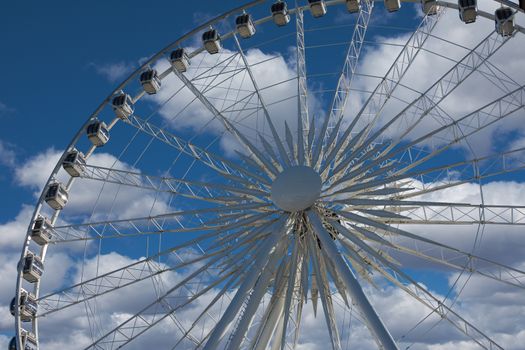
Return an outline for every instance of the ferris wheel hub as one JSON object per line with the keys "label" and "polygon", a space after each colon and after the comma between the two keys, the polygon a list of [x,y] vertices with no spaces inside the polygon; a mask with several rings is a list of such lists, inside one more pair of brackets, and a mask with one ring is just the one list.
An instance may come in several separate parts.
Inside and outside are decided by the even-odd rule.
{"label": "ferris wheel hub", "polygon": [[294,166],[286,169],[277,176],[272,185],[271,192],[271,196],[272,200],[277,207],[288,212],[294,212],[306,209],[313,205],[320,195],[322,183],[320,175],[310,167],[306,166]]}

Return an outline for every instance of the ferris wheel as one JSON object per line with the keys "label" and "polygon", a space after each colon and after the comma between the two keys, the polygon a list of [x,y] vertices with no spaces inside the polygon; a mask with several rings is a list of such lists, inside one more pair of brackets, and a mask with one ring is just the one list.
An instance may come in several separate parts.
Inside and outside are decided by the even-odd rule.
{"label": "ferris wheel", "polygon": [[[110,94],[81,127],[56,164],[35,208],[18,265],[17,291],[10,306],[17,330],[9,349],[61,348],[99,349],[134,348],[182,349],[409,348],[444,330],[460,341],[487,349],[502,349],[504,345],[465,311],[464,303],[477,306],[461,293],[475,280],[520,292],[525,286],[525,271],[490,244],[490,236],[511,246],[499,229],[515,232],[525,223],[525,203],[494,192],[495,183],[523,180],[525,147],[508,136],[491,143],[495,133],[518,129],[525,109],[525,84],[516,67],[504,64],[524,39],[523,10],[511,2],[443,1],[403,1],[403,6],[417,11],[404,16],[400,0],[314,0],[290,2],[256,0],[203,23],[154,55]],[[396,324],[389,318],[393,313],[402,318],[412,304],[424,310],[415,320]],[[412,303],[405,308],[388,301],[394,292]]]}

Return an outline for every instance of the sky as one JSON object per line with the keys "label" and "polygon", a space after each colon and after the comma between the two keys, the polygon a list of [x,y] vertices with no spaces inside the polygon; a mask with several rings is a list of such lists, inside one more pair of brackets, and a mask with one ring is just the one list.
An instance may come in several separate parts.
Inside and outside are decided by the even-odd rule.
{"label": "sky", "polygon": [[[14,292],[16,261],[36,201],[59,156],[88,117],[115,87],[152,55],[191,29],[227,9],[242,5],[245,1],[230,0],[226,2],[209,0],[188,2],[147,2],[141,1],[74,3],[59,1],[48,3],[11,2],[0,5],[0,38],[3,43],[0,58],[4,83],[0,89],[0,182],[4,201],[0,213],[0,344],[5,347],[12,333],[13,323],[7,307]],[[525,300],[521,290],[473,275],[462,292],[456,309],[509,349],[518,349],[525,339]],[[160,93],[146,99],[139,113],[158,111],[151,120],[186,138],[205,145],[218,138],[210,148],[235,161],[239,161],[238,144],[231,136],[221,136],[220,127],[196,102],[183,109],[192,96],[187,91],[169,102],[165,102],[181,85],[173,75],[166,80]],[[364,75],[356,79],[347,112],[350,119],[378,82],[364,74],[383,76],[421,17],[419,6],[405,5],[397,14],[388,14],[379,4],[369,33],[370,41],[394,43],[398,45],[366,45],[359,71]],[[147,194],[131,189],[125,192],[109,185],[105,190],[80,182],[72,194],[72,200],[62,219],[64,223],[94,219],[135,217],[191,207],[193,202],[173,203],[169,196]],[[354,20],[341,9],[329,8],[329,15],[317,22],[305,13],[307,29],[333,25],[332,29],[307,31],[309,89],[326,93],[313,94],[309,101],[311,111],[322,117],[326,112],[335,76],[321,73],[339,71],[344,46],[322,44],[346,41]],[[124,265],[154,251],[160,240],[119,242],[109,241],[100,250],[100,261],[95,259],[94,251],[78,245],[53,250],[46,265],[45,290],[53,290],[79,279],[82,254],[86,254],[82,274]],[[89,162],[129,171],[182,176],[189,165],[188,158],[175,163],[163,146],[153,142],[144,158],[139,154],[149,140],[140,136],[127,147],[134,133],[120,129],[111,134],[114,142],[95,154]],[[468,159],[516,149],[525,145],[525,129],[519,112],[448,151],[435,163]],[[386,283],[381,291],[367,286],[372,300],[396,336],[401,336],[429,312],[405,294]],[[524,267],[525,245],[519,228],[488,224],[476,253],[516,267]],[[263,84],[271,84],[273,77],[295,77],[294,51],[290,49],[290,37],[248,50],[248,60],[256,62],[268,59],[278,63],[253,70]],[[480,75],[475,75],[442,104],[449,115],[462,116],[502,94]],[[57,337],[43,336],[42,348],[60,347],[76,339],[81,343],[89,342],[88,326],[82,318],[84,311],[78,308],[49,320],[43,330],[60,329]],[[489,204],[523,205],[525,190],[522,171],[487,180],[482,193]],[[447,13],[435,34],[471,48],[494,28],[492,21],[480,20],[469,27],[460,24],[456,13]],[[474,345],[440,323],[429,333],[410,334],[403,344],[419,349],[477,349]],[[521,86],[525,80],[525,42],[519,33],[490,60]],[[450,67],[450,61],[423,52],[404,80],[408,87],[421,91]],[[422,270],[419,263],[404,257],[408,272],[441,297],[452,291],[458,293],[452,282],[466,278],[450,270]],[[116,322],[134,312],[130,304],[154,298],[154,291],[137,289],[129,292],[127,303],[113,298],[102,300],[101,311],[106,303],[115,309],[100,313],[100,321]],[[415,229],[465,250],[470,249],[476,230],[466,227],[449,229],[416,227]],[[479,203],[480,189],[474,182],[455,189],[431,193],[423,199]],[[314,318],[309,306],[301,349],[322,349],[328,336],[317,328],[325,326],[321,317]],[[350,337],[356,349],[374,349],[365,326],[357,322]],[[427,48],[458,60],[467,52],[439,40],[430,40]],[[279,120],[294,123],[296,101],[285,101],[270,110]],[[237,124],[249,137],[255,137],[254,129],[267,128],[258,118],[248,118]],[[439,121],[429,120],[401,140],[408,142],[437,127]],[[269,102],[294,93],[294,85],[284,85],[264,94]],[[279,31],[267,23],[260,31],[263,39],[293,32],[293,25]],[[161,348],[169,339],[169,325],[165,324],[153,336]],[[408,88],[398,88],[398,101],[415,99],[415,92]],[[214,179],[197,166],[189,174],[196,179]],[[394,116],[404,105],[393,100],[385,111]],[[168,285],[182,279],[181,274],[173,272],[162,282]],[[388,137],[399,137],[403,125],[395,124]],[[201,65],[217,63],[216,58],[204,57]],[[167,67],[165,60],[154,66],[161,71]],[[234,48],[230,39],[225,48],[226,52]],[[489,12],[496,6],[483,1]],[[187,46],[194,47],[199,43],[194,39]],[[433,179],[432,186],[446,179]],[[138,91],[136,82],[129,91]],[[192,319],[191,309],[185,317]],[[256,15],[265,12],[258,7]],[[523,24],[523,13],[518,21]]]}

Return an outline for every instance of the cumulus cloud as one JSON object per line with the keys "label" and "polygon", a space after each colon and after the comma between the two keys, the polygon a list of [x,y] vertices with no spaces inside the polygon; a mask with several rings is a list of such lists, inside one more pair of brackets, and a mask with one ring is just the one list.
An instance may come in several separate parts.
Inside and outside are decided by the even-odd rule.
{"label": "cumulus cloud", "polygon": [[119,62],[98,64],[90,63],[90,65],[95,71],[98,74],[105,78],[109,83],[115,83],[125,78],[129,74],[136,68],[136,63],[123,61],[119,61]]}
{"label": "cumulus cloud", "polygon": [[[517,288],[497,283],[481,276],[459,275],[456,271],[438,270],[447,280],[449,285],[440,288],[453,288],[453,296],[459,296],[455,309],[490,335],[506,349],[518,349],[525,339],[525,315],[523,295]],[[119,294],[111,293],[85,305],[81,304],[42,320],[40,334],[43,348],[67,348],[73,343],[80,346],[89,344],[93,337],[111,329],[156,297],[152,281],[146,281],[124,290]],[[389,328],[402,345],[417,349],[475,349],[473,343],[453,332],[446,322],[434,316],[428,318],[413,332],[408,331],[430,312],[409,295],[387,284],[380,284],[380,289],[366,288],[366,292]],[[71,200],[64,213],[64,220],[81,220],[95,213],[90,219],[131,217],[170,211],[169,198],[109,184],[103,185],[90,180],[77,180],[70,194]],[[133,247],[116,245],[103,246],[99,253],[86,249],[86,257],[82,256],[83,250],[73,252],[50,246],[42,292],[52,291],[90,277],[135,262],[143,252],[132,254]],[[203,131],[219,136],[224,129],[199,102],[194,102],[192,93],[185,89],[169,100],[182,86],[173,75],[163,80],[163,90],[149,101],[161,106],[160,114],[173,130]],[[476,249],[475,254],[502,259],[504,263],[523,268],[525,248],[519,228],[487,226],[482,240]],[[21,246],[32,208],[24,205],[16,218],[0,225],[0,281],[15,281],[17,254],[15,247]],[[17,184],[39,193],[60,156],[60,151],[49,149],[29,159],[15,170]],[[293,62],[279,54],[253,49],[247,52],[248,60],[254,63],[269,60],[273,63],[254,66],[254,72],[261,87],[295,77]],[[483,77],[478,77],[443,104],[452,116],[460,116],[492,98],[492,94],[482,88],[487,84]],[[476,232],[476,226],[449,227],[406,226],[414,232],[470,251]],[[305,306],[299,349],[325,349],[329,341],[320,305],[315,319],[310,302]],[[476,25],[458,26],[457,14],[453,12],[445,17],[437,32],[442,38],[452,37],[470,48],[487,33],[487,21],[480,19]],[[421,90],[446,70],[451,64],[424,52],[407,77],[413,87]],[[515,182],[494,182],[484,185],[484,199],[487,204],[521,204],[525,194],[525,185]],[[359,70],[380,75],[384,73],[400,49],[388,46],[366,50]],[[469,183],[454,188],[424,195],[420,199],[436,201],[480,203],[479,185]],[[162,347],[173,342],[175,326],[168,319],[138,340],[129,348]],[[358,319],[352,317],[352,323],[343,324],[340,332],[347,337],[353,349],[376,349],[368,330]],[[270,112],[281,131],[286,119],[293,128],[298,100],[291,99],[272,105]],[[523,53],[519,44],[506,54],[495,57],[494,62],[515,72],[521,72]],[[89,159],[90,164],[130,171],[140,171],[110,154],[97,153]],[[112,82],[120,79],[132,69],[132,65],[124,62],[94,68]],[[269,104],[296,93],[296,84],[291,82],[263,92],[263,98]],[[250,137],[255,138],[254,129],[261,130],[260,118],[247,116],[244,120],[232,112],[224,112]],[[177,315],[187,326],[212,297],[207,295]],[[465,51],[438,41],[430,41],[429,48],[458,59]],[[222,98],[226,85],[220,84],[206,94],[221,109],[228,105]],[[250,86],[246,79],[233,78],[227,98],[238,99],[236,92]],[[233,53],[225,49],[220,56],[198,56],[193,59],[202,62],[200,67],[207,67]],[[10,318],[5,316],[8,302],[1,302],[0,332],[11,332]],[[230,135],[221,139],[222,148],[230,152],[240,147]],[[406,257],[402,262],[406,268],[436,268]],[[352,113],[362,104],[367,95],[354,94],[350,105]],[[5,282],[0,287],[0,296],[7,301],[13,293],[13,287]],[[169,286],[180,280],[181,271],[164,276],[164,285]],[[356,80],[356,86],[371,91],[377,80]],[[375,38],[403,45],[408,36]],[[2,149],[0,144],[0,157],[6,164],[12,164],[12,154]],[[404,106],[393,102],[385,112],[387,118]],[[435,127],[436,123],[429,119],[412,135]],[[396,97],[412,99],[417,95],[401,88]],[[349,320],[350,314],[337,307],[336,314],[339,320]],[[93,307],[98,317],[85,317],[88,307]],[[195,68],[190,72],[194,78],[203,72],[205,68]],[[320,112],[320,102],[312,99],[312,109]],[[434,294],[440,299],[445,296],[429,285]],[[0,345],[6,345],[8,337],[0,336]],[[479,144],[482,140],[474,139],[476,146],[493,147]],[[221,68],[234,68],[235,61]],[[167,67],[164,62],[157,67],[161,71]],[[62,170],[58,179],[66,179]],[[175,117],[184,111],[184,118]],[[425,332],[438,324],[429,334]],[[489,136],[497,130],[491,129]]]}
{"label": "cumulus cloud", "polygon": [[15,110],[15,109],[9,106],[1,101],[0,102],[0,115],[8,114],[16,111]]}
{"label": "cumulus cloud", "polygon": [[12,167],[14,166],[16,154],[13,146],[1,140],[0,141],[0,165],[3,165],[8,167]]}

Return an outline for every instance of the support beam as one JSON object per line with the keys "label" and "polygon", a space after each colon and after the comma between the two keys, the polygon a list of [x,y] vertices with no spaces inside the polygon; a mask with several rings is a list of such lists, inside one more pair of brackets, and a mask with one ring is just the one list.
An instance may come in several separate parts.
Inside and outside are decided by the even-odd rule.
{"label": "support beam", "polygon": [[382,349],[389,350],[397,350],[398,348],[389,332],[371,304],[353,273],[342,257],[330,235],[326,231],[323,226],[318,214],[310,210],[307,215],[310,223],[322,245],[322,249],[326,249],[329,256],[339,272],[347,289],[353,301],[363,314],[367,321],[367,325],[380,345]]}

